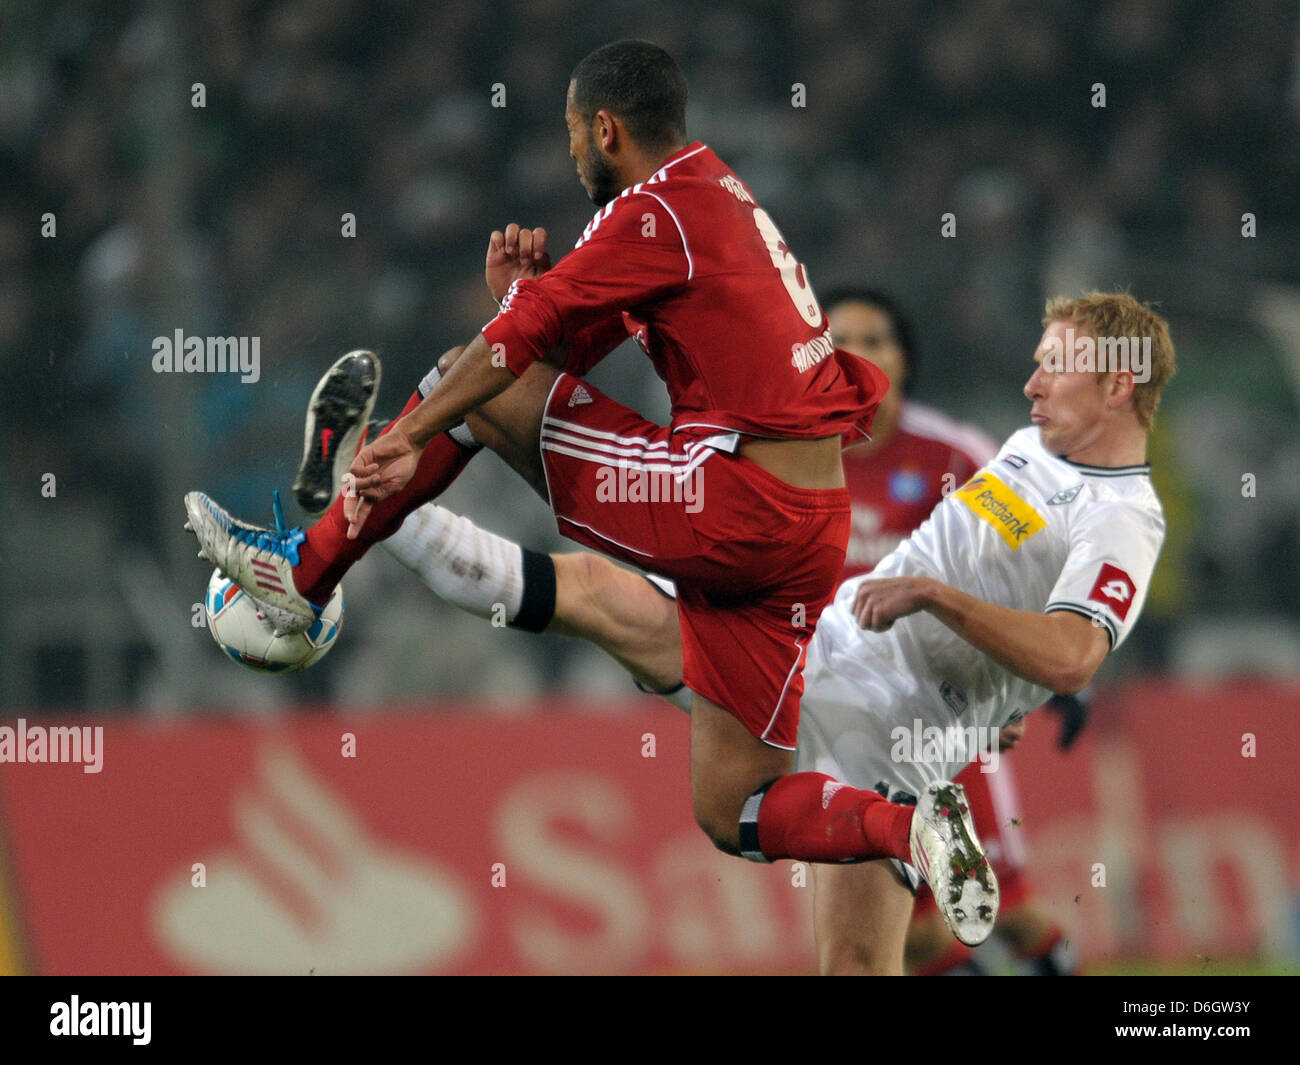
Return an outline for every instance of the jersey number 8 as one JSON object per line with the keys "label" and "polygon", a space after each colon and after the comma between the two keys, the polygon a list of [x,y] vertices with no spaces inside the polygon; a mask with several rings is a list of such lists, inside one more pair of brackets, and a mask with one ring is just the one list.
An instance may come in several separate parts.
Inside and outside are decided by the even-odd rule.
{"label": "jersey number 8", "polygon": [[808,284],[806,272],[802,264],[796,260],[770,216],[762,208],[754,208],[754,220],[767,248],[773,264],[779,271],[784,285],[802,319],[811,326],[820,326],[822,319],[822,311],[811,288]]}

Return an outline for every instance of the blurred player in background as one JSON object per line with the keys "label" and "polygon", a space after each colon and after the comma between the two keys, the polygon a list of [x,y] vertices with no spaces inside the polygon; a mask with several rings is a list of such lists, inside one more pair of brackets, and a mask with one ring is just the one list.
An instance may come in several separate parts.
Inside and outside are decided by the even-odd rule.
{"label": "blurred player in background", "polygon": [[[1085,657],[1088,678],[1117,635],[1115,616],[1131,626],[1138,604],[1108,598],[1107,583],[1083,590],[1077,574],[1107,573],[1103,557],[1124,560],[1144,590],[1164,526],[1143,466],[1076,465],[1067,458],[1052,462],[1036,447],[1052,474],[1081,479],[1062,491],[1043,491],[1042,509],[1080,504],[1085,516],[1069,528],[1025,528],[1024,539],[1050,534],[1061,580],[1042,604],[1064,613],[1098,611],[1098,629],[1062,617],[1070,637],[1054,652],[1062,661],[1032,661],[1032,652],[997,647],[998,638],[971,634],[1010,661],[1077,681],[1075,661]],[[846,453],[846,475],[854,495],[856,537],[850,548],[850,575],[868,571],[920,520],[908,506],[939,506],[954,483],[966,483],[996,451],[981,433],[899,398],[882,405],[873,443]],[[1160,364],[1138,400],[1132,379],[1122,381],[1122,417],[1110,417],[1109,398],[1098,406],[1109,375],[1088,374],[1090,390],[1079,390],[1078,380],[1036,370],[1025,390],[1056,445],[1089,458],[1137,458],[1161,388],[1173,372],[1173,353],[1163,321],[1127,296],[1095,296],[1074,303],[1058,301],[1050,307],[1045,342],[1065,325],[1096,331],[1122,325],[1155,334]],[[594,555],[553,555],[556,580],[547,631],[590,638],[630,669],[642,688],[679,699],[680,656],[671,605],[637,576]],[[436,506],[417,511],[387,547],[443,598],[481,616],[525,593],[528,552]],[[997,868],[1014,889],[1007,937],[1014,952],[1045,974],[1073,970],[1061,932],[1029,899],[1009,809],[1015,803],[1005,763],[990,775],[973,763],[956,778],[967,783],[977,831],[983,826],[997,849]],[[902,948],[881,954],[880,929],[871,921],[873,893],[856,867],[817,870],[819,954],[825,972],[898,971]],[[841,347],[878,360],[902,395],[916,357],[909,324],[891,301],[877,293],[855,292],[827,296],[832,332]],[[931,893],[924,889],[908,951],[914,972],[979,971],[967,949],[943,934]],[[1041,597],[1052,591],[1037,557],[987,533],[982,543],[995,561],[1022,560],[997,587],[1001,600],[1019,599],[1017,569],[1038,569],[1024,580],[1041,585]],[[1082,705],[1070,694],[1051,700],[1066,717],[1061,742],[1066,747],[1082,725]],[[956,542],[982,532],[969,501],[950,525]],[[930,533],[927,559],[919,552],[903,552],[930,567],[937,552],[970,544],[948,543]],[[986,683],[989,663],[967,658],[961,669]],[[1031,460],[1004,447],[1003,467],[1022,471]],[[1003,746],[1012,747],[1024,727],[1019,719],[1001,729]],[[931,627],[927,642],[955,658],[941,631]],[[868,637],[861,648],[868,669],[879,645]],[[1008,697],[1026,691],[1007,676],[1001,684]],[[1026,452],[1041,430],[1022,430]],[[820,688],[809,687],[809,705],[816,708]],[[844,735],[862,739],[850,717]],[[930,670],[929,654],[921,654],[918,672]],[[835,748],[834,736],[820,738],[821,749]],[[650,581],[667,594],[672,586],[651,576]],[[1013,625],[1026,626],[1028,619],[1009,616]],[[1117,525],[1102,537],[1111,516]]]}
{"label": "blurred player in background", "polygon": [[[488,281],[502,310],[465,348],[444,357],[395,423],[356,456],[351,490],[309,531],[259,528],[238,521],[200,492],[186,495],[189,522],[206,556],[286,632],[307,628],[358,553],[351,546],[369,526],[374,540],[391,535],[406,513],[439,493],[464,464],[447,433],[477,413],[472,429],[548,500],[565,535],[614,557],[659,571],[676,581],[682,680],[691,691],[691,789],[696,820],[718,849],[759,862],[789,858],[829,863],[886,857],[930,868],[945,919],[970,944],[987,937],[997,910],[996,882],[980,849],[958,786],[939,778],[914,791],[915,808],[814,772],[792,772],[806,650],[841,571],[851,518],[840,447],[866,431],[889,382],[871,363],[837,349],[803,269],[749,189],[706,145],[686,142],[686,82],[673,58],[652,44],[624,40],[597,50],[577,64],[564,113],[580,182],[600,209],[568,256],[551,268],[542,230],[513,230],[491,241],[505,256],[490,265]],[[670,427],[650,423],[576,376],[630,335],[653,361],[673,401]],[[537,579],[555,585],[555,568],[543,557]],[[559,373],[541,360],[557,355],[570,372]],[[614,471],[622,487],[607,491]]]}

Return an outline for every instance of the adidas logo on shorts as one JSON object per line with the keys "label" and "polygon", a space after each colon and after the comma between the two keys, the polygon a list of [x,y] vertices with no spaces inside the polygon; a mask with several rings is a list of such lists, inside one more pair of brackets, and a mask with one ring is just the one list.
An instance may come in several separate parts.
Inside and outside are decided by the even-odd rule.
{"label": "adidas logo on shorts", "polygon": [[592,398],[589,393],[582,384],[578,384],[575,388],[568,402],[568,406],[571,408],[577,405],[586,404],[593,402]]}

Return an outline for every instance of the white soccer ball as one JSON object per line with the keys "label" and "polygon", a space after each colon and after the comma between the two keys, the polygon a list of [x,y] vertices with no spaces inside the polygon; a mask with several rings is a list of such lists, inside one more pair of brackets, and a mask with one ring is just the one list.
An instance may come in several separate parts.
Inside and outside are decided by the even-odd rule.
{"label": "white soccer ball", "polygon": [[305,669],[320,660],[331,648],[342,625],[344,602],[341,586],[336,588],[321,614],[305,632],[289,635],[276,636],[271,623],[238,585],[228,579],[218,570],[214,570],[208,585],[205,604],[208,628],[216,643],[233,660],[249,668],[266,672],[290,672]]}

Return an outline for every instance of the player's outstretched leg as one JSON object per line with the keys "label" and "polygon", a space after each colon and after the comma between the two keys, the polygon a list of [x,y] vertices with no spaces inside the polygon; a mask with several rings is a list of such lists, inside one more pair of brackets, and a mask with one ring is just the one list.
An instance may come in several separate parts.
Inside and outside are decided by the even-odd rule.
{"label": "player's outstretched leg", "polygon": [[998,881],[976,835],[962,785],[946,781],[931,784],[919,797],[909,836],[913,864],[929,883],[940,912],[953,935],[965,945],[974,946],[984,941],[993,930],[999,903]]}
{"label": "player's outstretched leg", "polygon": [[188,518],[184,529],[194,532],[200,543],[199,557],[207,559],[248,594],[272,623],[277,634],[296,633],[308,629],[320,611],[294,587],[292,573],[299,560],[299,550],[305,535],[300,528],[286,528],[277,491],[274,497],[275,528],[255,526],[239,521],[201,492],[189,492],[184,499]]}
{"label": "player's outstretched leg", "polygon": [[[422,453],[415,475],[405,489],[376,505],[360,535],[354,541],[347,538],[347,523],[331,465],[331,491],[336,497],[323,516],[311,529],[286,528],[278,508],[274,529],[239,521],[202,492],[190,492],[185,498],[187,526],[199,539],[201,556],[208,559],[262,608],[280,633],[303,631],[310,626],[348,569],[375,543],[392,534],[411,510],[436,497],[451,484],[480,448],[461,425],[431,440]],[[365,404],[341,404],[338,410],[355,412],[332,423],[344,436],[361,437],[369,412]],[[435,367],[411,396],[401,414],[413,410],[436,384],[441,372]],[[308,460],[313,438],[323,426],[313,407],[308,416]],[[329,377],[346,361],[347,356],[328,371],[314,394],[315,399],[329,389]]]}
{"label": "player's outstretched leg", "polygon": [[657,583],[590,552],[541,554],[479,527],[469,519],[430,502],[413,512],[383,546],[439,597],[469,613],[527,631],[574,636],[596,644],[624,667],[643,690],[664,696],[683,709],[689,709],[689,694],[683,691],[680,637],[675,602],[665,581]]}
{"label": "player's outstretched leg", "polygon": [[311,396],[305,428],[304,452],[293,488],[294,496],[300,507],[313,518],[320,518],[338,494],[338,489],[360,446],[373,409],[381,377],[381,365],[376,355],[359,349],[343,356],[322,376]]}

